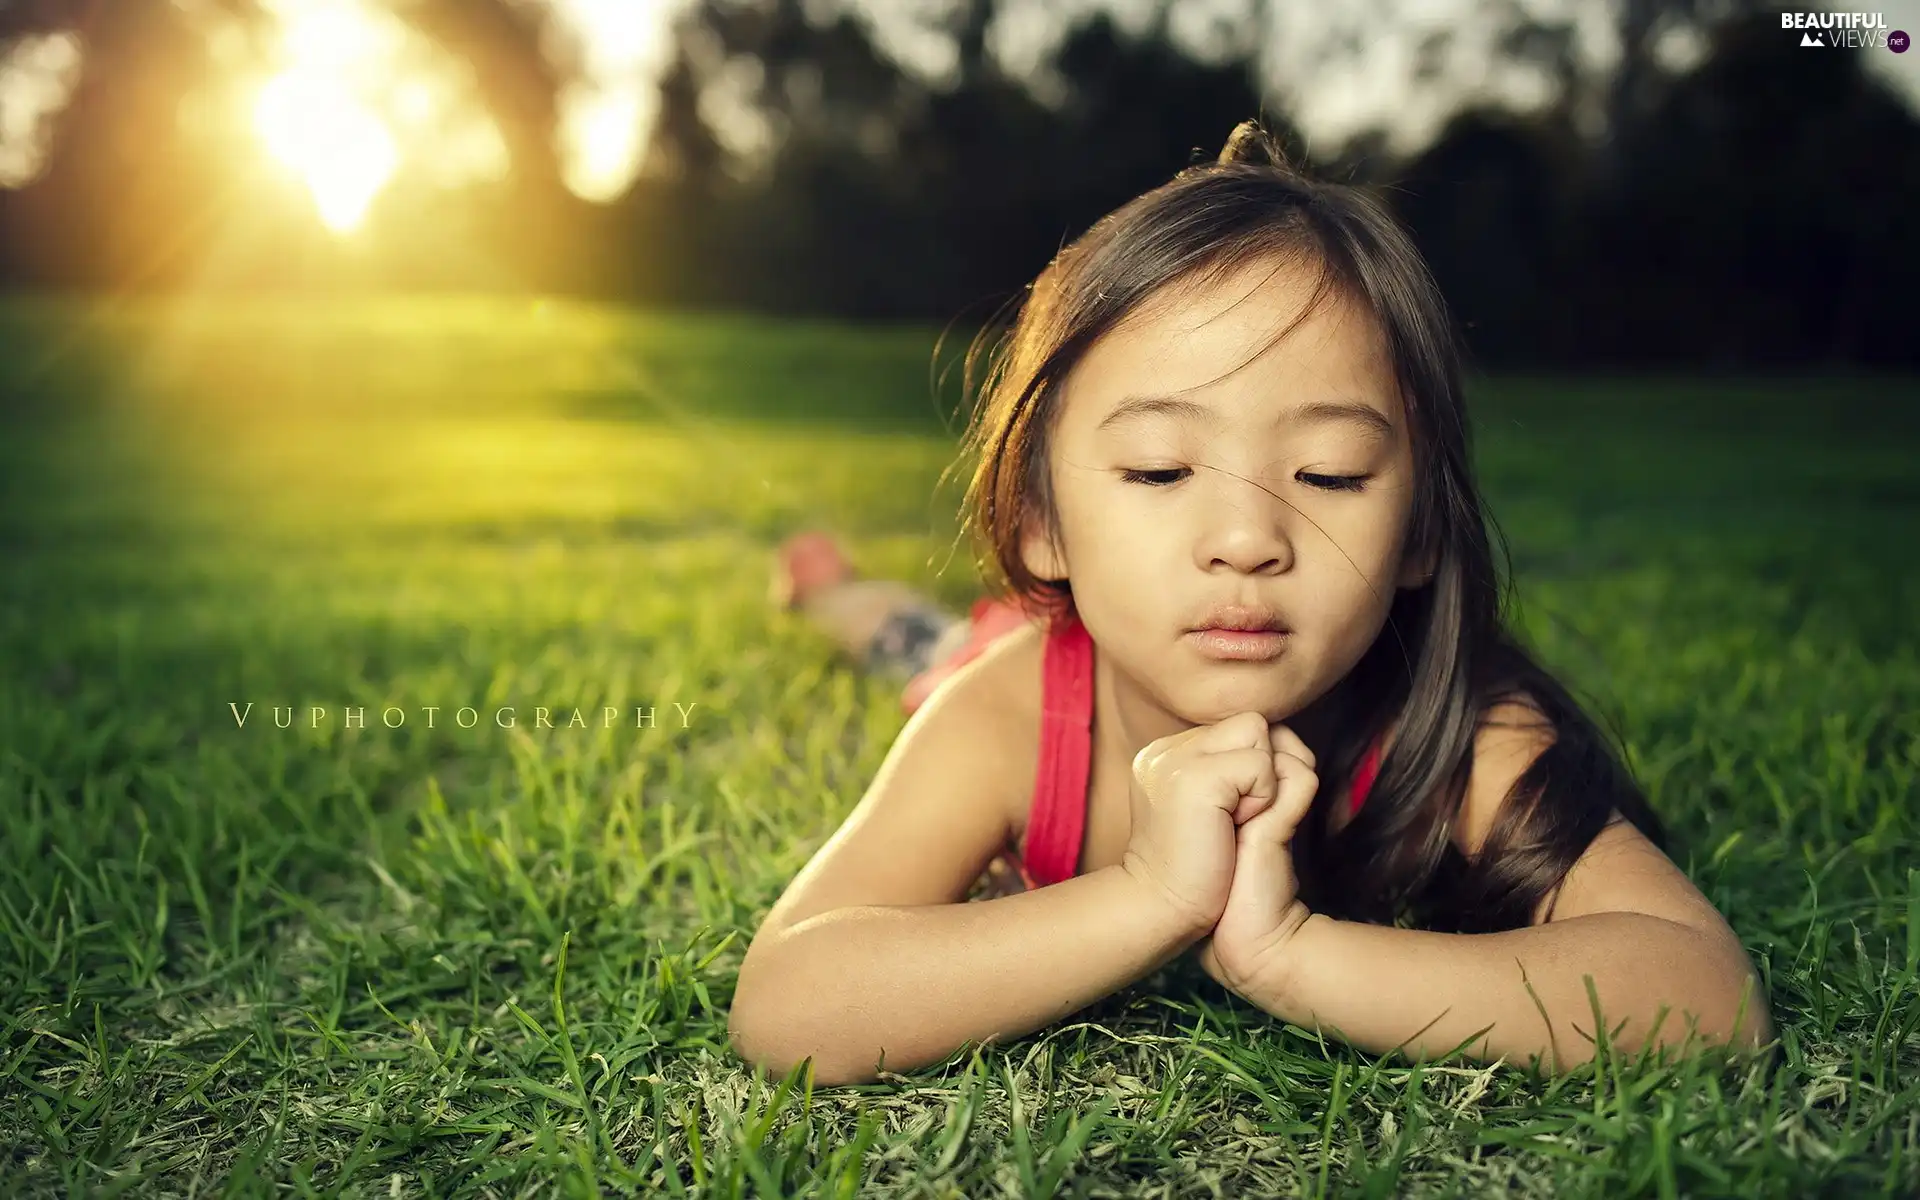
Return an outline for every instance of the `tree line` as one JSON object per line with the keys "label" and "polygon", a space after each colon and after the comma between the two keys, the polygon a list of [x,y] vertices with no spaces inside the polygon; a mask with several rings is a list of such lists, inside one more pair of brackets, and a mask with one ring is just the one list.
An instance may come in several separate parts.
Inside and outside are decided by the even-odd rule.
{"label": "tree line", "polygon": [[[1046,64],[1051,90],[1007,73],[987,48],[997,0],[961,0],[946,11],[957,66],[931,83],[890,60],[855,16],[811,17],[803,0],[696,0],[678,21],[644,169],[627,193],[607,205],[581,202],[563,188],[550,133],[563,76],[532,8],[515,0],[424,0],[395,9],[471,66],[513,161],[508,177],[460,196],[395,193],[363,245],[336,245],[304,215],[236,204],[230,155],[173,119],[179,100],[211,66],[173,0],[0,5],[0,36],[86,20],[87,69],[60,122],[45,176],[0,198],[0,279],[20,287],[170,288],[221,285],[513,287],[623,298],[649,304],[968,323],[992,319],[1058,249],[1106,211],[1217,148],[1235,121],[1259,113],[1321,177],[1377,188],[1413,228],[1458,316],[1475,360],[1486,366],[1910,367],[1920,362],[1905,247],[1920,191],[1920,121],[1864,69],[1863,51],[1804,51],[1766,5],[1616,0],[1620,63],[1596,77],[1572,54],[1571,26],[1512,16],[1500,48],[1554,78],[1553,99],[1529,112],[1470,106],[1416,152],[1396,155],[1383,135],[1362,137],[1317,160],[1263,87],[1256,53],[1265,6],[1250,6],[1237,51],[1205,61],[1180,49],[1167,30],[1167,0],[1138,34],[1095,12],[1071,27]],[[751,161],[731,153],[703,114],[702,95],[746,62],[749,104],[773,138]],[[1696,30],[1703,50],[1687,68],[1664,67],[1654,45],[1678,24]],[[244,19],[249,0],[222,0]]]}

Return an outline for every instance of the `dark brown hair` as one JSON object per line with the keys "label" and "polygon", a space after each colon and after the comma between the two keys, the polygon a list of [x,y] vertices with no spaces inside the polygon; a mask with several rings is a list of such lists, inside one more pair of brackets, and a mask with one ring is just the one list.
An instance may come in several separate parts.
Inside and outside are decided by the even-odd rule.
{"label": "dark brown hair", "polygon": [[[1302,897],[1314,910],[1345,918],[1459,931],[1524,927],[1616,809],[1662,846],[1661,825],[1597,724],[1506,630],[1508,591],[1495,569],[1489,523],[1471,473],[1459,351],[1446,306],[1411,238],[1382,203],[1360,188],[1311,179],[1255,121],[1236,126],[1216,161],[1194,165],[1103,218],[1058,254],[1033,283],[983,376],[979,371],[992,326],[976,340],[967,357],[967,391],[979,395],[962,448],[975,467],[963,503],[963,527],[974,539],[989,586],[1057,622],[1074,613],[1070,585],[1033,576],[1019,553],[1023,527],[1059,536],[1048,463],[1063,381],[1089,348],[1142,305],[1176,285],[1205,281],[1262,259],[1317,270],[1317,285],[1300,321],[1330,295],[1343,295],[1377,320],[1401,394],[1415,459],[1415,494],[1407,545],[1435,563],[1427,584],[1397,592],[1385,628],[1348,677],[1353,718],[1319,754],[1321,792],[1294,840]],[[1493,707],[1505,698],[1531,703],[1553,727],[1553,742],[1517,780],[1479,853],[1469,862],[1451,843],[1472,765],[1474,735]],[[1365,746],[1391,726],[1395,730],[1365,805],[1337,835],[1328,831],[1329,797],[1343,795]]]}

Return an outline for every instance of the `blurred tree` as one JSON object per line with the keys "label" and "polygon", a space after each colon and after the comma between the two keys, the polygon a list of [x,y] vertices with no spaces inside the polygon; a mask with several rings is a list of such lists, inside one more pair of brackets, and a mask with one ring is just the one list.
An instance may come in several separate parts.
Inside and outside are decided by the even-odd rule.
{"label": "blurred tree", "polygon": [[1158,0],[1142,33],[1129,36],[1103,11],[1075,26],[1058,51],[1053,65],[1069,89],[1062,113],[1068,137],[1102,165],[1096,173],[1070,176],[1079,194],[1071,196],[1077,209],[1110,209],[1190,163],[1215,157],[1233,126],[1250,115],[1261,115],[1270,130],[1300,153],[1302,141],[1289,118],[1265,105],[1256,75],[1255,38],[1241,39],[1242,52],[1217,63],[1200,63],[1179,50],[1167,28],[1170,0]]}
{"label": "blurred tree", "polygon": [[[953,41],[957,66],[947,79],[929,82],[911,75],[879,51],[862,22],[847,12],[812,21],[800,0],[702,0],[697,23],[730,59],[751,58],[760,68],[747,100],[767,123],[774,144],[755,179],[750,219],[740,229],[755,245],[736,254],[737,277],[758,301],[782,308],[819,306],[836,312],[952,314],[1009,299],[1068,240],[1103,212],[1168,178],[1193,156],[1213,154],[1233,124],[1261,107],[1250,55],[1205,64],[1182,53],[1166,35],[1167,3],[1157,4],[1143,34],[1127,35],[1106,13],[1096,12],[1071,27],[1053,62],[1065,95],[1052,106],[1003,70],[986,48],[986,33],[998,15],[996,0],[959,0],[933,19],[932,29]],[[1275,119],[1277,132],[1291,134],[1287,121]]]}
{"label": "blurred tree", "polygon": [[1663,85],[1637,128],[1619,186],[1596,197],[1590,214],[1597,238],[1588,272],[1603,319],[1590,332],[1589,352],[1614,357],[1738,364],[1806,362],[1916,363],[1909,271],[1899,248],[1920,199],[1920,121],[1884,84],[1864,73],[1862,54],[1842,50],[1803,52],[1771,13],[1756,13],[1719,26],[1701,67]]}
{"label": "blurred tree", "polygon": [[[875,316],[986,318],[1095,218],[1216,149],[1234,122],[1264,108],[1257,62],[1268,4],[1251,0],[1209,56],[1181,51],[1169,35],[1170,0],[1152,0],[1136,34],[1096,10],[1072,24],[1036,79],[1012,77],[988,48],[998,0],[953,0],[919,10],[928,32],[951,41],[953,69],[929,79],[882,52],[864,15],[817,0],[695,0],[673,28],[674,56],[660,83],[660,114],[635,187],[612,206],[585,205],[565,192],[553,138],[560,98],[585,49],[556,41],[535,0],[388,0],[394,10],[471,67],[514,164],[509,181],[458,200],[393,195],[421,230],[468,221],[486,252],[529,286],[597,291],[659,302]],[[1861,54],[1803,52],[1758,0],[1608,0],[1620,61],[1605,69],[1583,54],[1572,17],[1541,19],[1516,0],[1488,7],[1498,54],[1543,73],[1553,98],[1537,112],[1479,106],[1455,115],[1427,148],[1396,162],[1384,132],[1352,139],[1321,173],[1378,185],[1411,223],[1483,364],[1918,363],[1895,241],[1920,192],[1920,127],[1909,108],[1863,74]],[[0,0],[0,38],[67,28],[85,38],[86,68],[58,127],[46,177],[24,190],[0,193],[0,278],[66,284],[179,283],[230,233],[245,193],[232,143],[179,122],[180,102],[213,71],[195,16],[215,15],[263,37],[272,26],[253,0]],[[425,238],[395,237],[357,260],[291,207],[257,253],[258,278],[289,281],[364,264],[383,281],[472,282],[472,267]],[[755,151],[711,126],[719,88],[765,137]],[[1417,46],[1416,69],[1437,73],[1458,33],[1441,30]],[[1301,141],[1285,114],[1266,110],[1267,123],[1295,147]]]}
{"label": "blurred tree", "polygon": [[[1772,12],[1751,4],[1649,6],[1634,0],[1618,7],[1626,53],[1620,75],[1586,79],[1572,63],[1569,27],[1515,23],[1506,48],[1561,73],[1554,103],[1531,115],[1474,110],[1455,116],[1431,145],[1393,172],[1395,203],[1407,217],[1467,331],[1471,346],[1486,364],[1742,365],[1799,362],[1920,363],[1891,247],[1920,194],[1920,125],[1905,105],[1864,73],[1859,53],[1802,51]],[[1689,68],[1662,68],[1652,47],[1676,21],[1701,22],[1702,57]]]}
{"label": "blurred tree", "polygon": [[1561,294],[1578,266],[1565,260],[1568,247],[1562,222],[1570,179],[1562,151],[1569,145],[1568,131],[1547,119],[1528,120],[1502,110],[1476,108],[1455,114],[1428,148],[1402,172],[1389,196],[1409,224],[1474,351],[1490,361],[1540,364],[1564,350],[1557,342],[1563,333],[1550,298]]}
{"label": "blurred tree", "polygon": [[563,183],[555,135],[561,87],[578,68],[581,47],[567,43],[541,7],[518,0],[377,0],[474,71],[479,97],[505,141],[511,166],[504,180],[496,186],[475,188],[465,202],[479,209],[474,233],[498,260],[524,283],[537,288],[603,286],[587,205],[574,196]]}
{"label": "blurred tree", "polygon": [[180,249],[206,233],[221,217],[223,172],[218,156],[183,130],[177,119],[181,101],[212,70],[206,47],[190,14],[171,0],[125,0],[111,5],[92,0],[34,0],[0,5],[0,43],[23,35],[67,32],[79,37],[83,55],[78,82],[54,123],[48,159],[38,180],[15,193],[0,192],[9,277],[33,281],[93,284],[178,281]]}
{"label": "blurred tree", "polygon": [[[0,44],[27,34],[69,32],[81,39],[80,82],[56,119],[48,162],[39,180],[0,199],[0,277],[18,280],[137,286],[183,284],[209,253],[207,245],[242,202],[229,128],[195,130],[180,120],[187,101],[221,77],[221,67],[209,53],[209,32],[217,27],[264,45],[275,19],[254,0],[0,0]],[[387,0],[394,13],[473,68],[483,101],[508,147],[512,168],[479,222],[484,237],[503,248],[526,279],[566,275],[583,250],[570,240],[580,223],[579,205],[561,185],[552,132],[564,62],[553,62],[538,11],[517,0]],[[328,261],[323,233],[305,221],[274,226],[270,235],[283,245],[251,269],[284,277],[303,259],[322,266]]]}
{"label": "blurred tree", "polygon": [[576,67],[579,51],[559,39],[539,8],[516,0],[382,0],[393,12],[471,68],[479,83],[478,94],[506,141],[518,187],[541,196],[564,191],[554,139],[560,88]]}
{"label": "blurred tree", "polygon": [[701,113],[703,86],[701,75],[682,39],[676,39],[675,54],[659,85],[659,109],[642,174],[670,179],[691,193],[704,194],[717,184],[725,164],[725,150]]}

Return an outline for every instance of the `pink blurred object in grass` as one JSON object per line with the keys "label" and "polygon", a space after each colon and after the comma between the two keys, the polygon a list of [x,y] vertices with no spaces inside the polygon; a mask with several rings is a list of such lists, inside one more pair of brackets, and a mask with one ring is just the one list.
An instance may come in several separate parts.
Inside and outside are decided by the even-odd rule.
{"label": "pink blurred object in grass", "polygon": [[782,543],[778,552],[779,566],[774,575],[771,594],[775,605],[789,611],[795,610],[806,596],[817,589],[845,582],[854,576],[851,562],[831,535],[815,531],[806,531],[792,536]]}
{"label": "pink blurred object in grass", "polygon": [[[904,582],[859,579],[848,556],[831,534],[805,530],[786,539],[779,547],[771,591],[772,601],[783,610],[807,613],[851,648],[857,648],[888,610],[927,601]],[[902,709],[910,715],[948,678],[982,652],[998,637],[1014,630],[1029,619],[1018,604],[983,596],[971,606],[964,644],[937,653],[934,663],[908,680],[901,694]]]}

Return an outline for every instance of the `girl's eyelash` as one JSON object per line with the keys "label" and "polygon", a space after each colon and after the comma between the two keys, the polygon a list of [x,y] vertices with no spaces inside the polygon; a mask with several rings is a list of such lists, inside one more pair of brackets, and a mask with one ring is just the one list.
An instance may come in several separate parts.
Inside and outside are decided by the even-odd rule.
{"label": "girl's eyelash", "polygon": [[[1320,490],[1355,492],[1364,490],[1368,476],[1364,475],[1347,476],[1300,472],[1296,477],[1309,486]],[[1162,487],[1178,482],[1178,478],[1159,478],[1167,476],[1183,477],[1192,472],[1187,468],[1161,468],[1157,469],[1122,469],[1121,476],[1125,482]]]}
{"label": "girl's eyelash", "polygon": [[1130,483],[1147,484],[1153,486],[1166,486],[1178,480],[1158,480],[1153,477],[1189,473],[1187,468],[1160,468],[1158,469],[1123,469],[1121,473],[1123,480]]}
{"label": "girl's eyelash", "polygon": [[1356,492],[1364,490],[1368,476],[1362,475],[1340,476],[1301,472],[1297,477],[1311,486],[1327,491],[1347,491]]}

